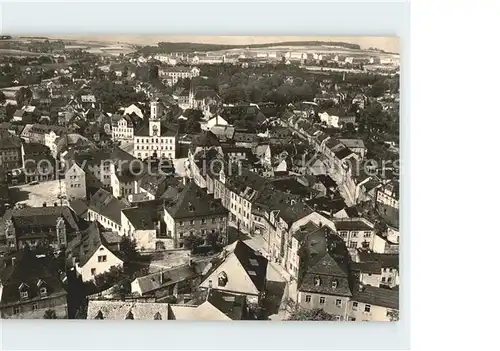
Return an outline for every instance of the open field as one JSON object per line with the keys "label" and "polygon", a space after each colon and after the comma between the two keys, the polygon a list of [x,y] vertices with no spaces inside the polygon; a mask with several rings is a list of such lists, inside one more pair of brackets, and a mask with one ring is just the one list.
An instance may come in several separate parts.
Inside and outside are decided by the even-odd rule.
{"label": "open field", "polygon": [[[10,191],[12,199],[16,202],[25,204],[31,207],[41,207],[45,202],[48,206],[52,206],[55,203],[61,204],[61,201],[58,197],[60,193],[60,185],[58,180],[51,181],[41,182],[36,185],[23,185],[11,187]],[[63,195],[65,192],[64,183],[61,183],[61,188]],[[63,200],[63,205],[67,204],[67,200]]]}

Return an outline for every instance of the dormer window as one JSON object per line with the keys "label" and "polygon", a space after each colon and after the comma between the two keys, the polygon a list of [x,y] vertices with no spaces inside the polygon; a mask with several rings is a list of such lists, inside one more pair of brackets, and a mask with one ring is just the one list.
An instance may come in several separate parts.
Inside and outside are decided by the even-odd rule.
{"label": "dormer window", "polygon": [[332,282],[332,289],[336,289],[338,286],[338,282],[335,278]]}
{"label": "dormer window", "polygon": [[103,314],[101,310],[100,309],[95,317],[95,319],[102,319],[100,320],[104,319]]}
{"label": "dormer window", "polygon": [[154,315],[154,320],[162,320],[161,314],[158,312]]}
{"label": "dormer window", "polygon": [[39,291],[40,292],[40,296],[42,297],[46,297],[47,295],[47,288],[45,287],[41,287]]}
{"label": "dormer window", "polygon": [[316,286],[320,286],[321,284],[321,280],[319,276],[316,276],[314,279],[314,285]]}
{"label": "dormer window", "polygon": [[26,283],[22,283],[19,287],[20,298],[23,299],[28,299],[29,297],[29,293],[28,291],[29,287]]}
{"label": "dormer window", "polygon": [[227,274],[223,271],[224,272],[219,273],[218,278],[218,286],[225,287],[228,281],[228,279]]}

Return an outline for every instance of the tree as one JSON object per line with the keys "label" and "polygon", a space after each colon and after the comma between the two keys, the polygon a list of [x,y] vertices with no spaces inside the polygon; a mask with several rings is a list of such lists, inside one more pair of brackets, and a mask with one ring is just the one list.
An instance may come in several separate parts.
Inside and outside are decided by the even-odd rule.
{"label": "tree", "polygon": [[308,309],[297,307],[292,311],[287,320],[296,321],[334,321],[336,316],[333,315],[326,312],[322,309],[318,308],[314,309]]}
{"label": "tree", "polygon": [[126,262],[134,261],[138,258],[138,254],[135,240],[134,240],[127,236],[123,236],[120,243],[120,252]]}
{"label": "tree", "polygon": [[183,238],[184,247],[188,249],[193,250],[202,245],[203,245],[204,241],[201,237],[194,235],[190,235]]}
{"label": "tree", "polygon": [[57,319],[57,316],[54,310],[53,309],[49,309],[45,311],[43,318],[46,319]]}
{"label": "tree", "polygon": [[388,312],[387,313],[391,322],[398,321],[399,321],[399,311],[397,310],[388,310]]}

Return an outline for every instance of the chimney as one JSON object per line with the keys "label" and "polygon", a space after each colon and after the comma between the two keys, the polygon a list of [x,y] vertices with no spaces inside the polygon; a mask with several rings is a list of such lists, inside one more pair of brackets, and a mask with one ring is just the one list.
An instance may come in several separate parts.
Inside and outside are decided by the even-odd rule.
{"label": "chimney", "polygon": [[160,277],[159,275],[160,285],[164,284],[163,283],[163,271],[160,271]]}

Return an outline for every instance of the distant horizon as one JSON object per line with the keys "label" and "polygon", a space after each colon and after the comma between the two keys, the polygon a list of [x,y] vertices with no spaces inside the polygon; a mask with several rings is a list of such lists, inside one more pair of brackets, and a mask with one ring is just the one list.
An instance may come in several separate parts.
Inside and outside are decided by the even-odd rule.
{"label": "distant horizon", "polygon": [[266,44],[271,44],[280,42],[309,41],[342,42],[356,44],[362,49],[374,48],[388,52],[399,54],[399,37],[384,37],[362,36],[355,37],[343,36],[339,37],[327,36],[193,36],[145,35],[76,35],[35,35],[42,36],[52,39],[56,39],[86,41],[109,42],[118,43],[116,42],[138,45],[156,45],[160,42],[170,42],[177,43],[184,42],[225,45]]}

